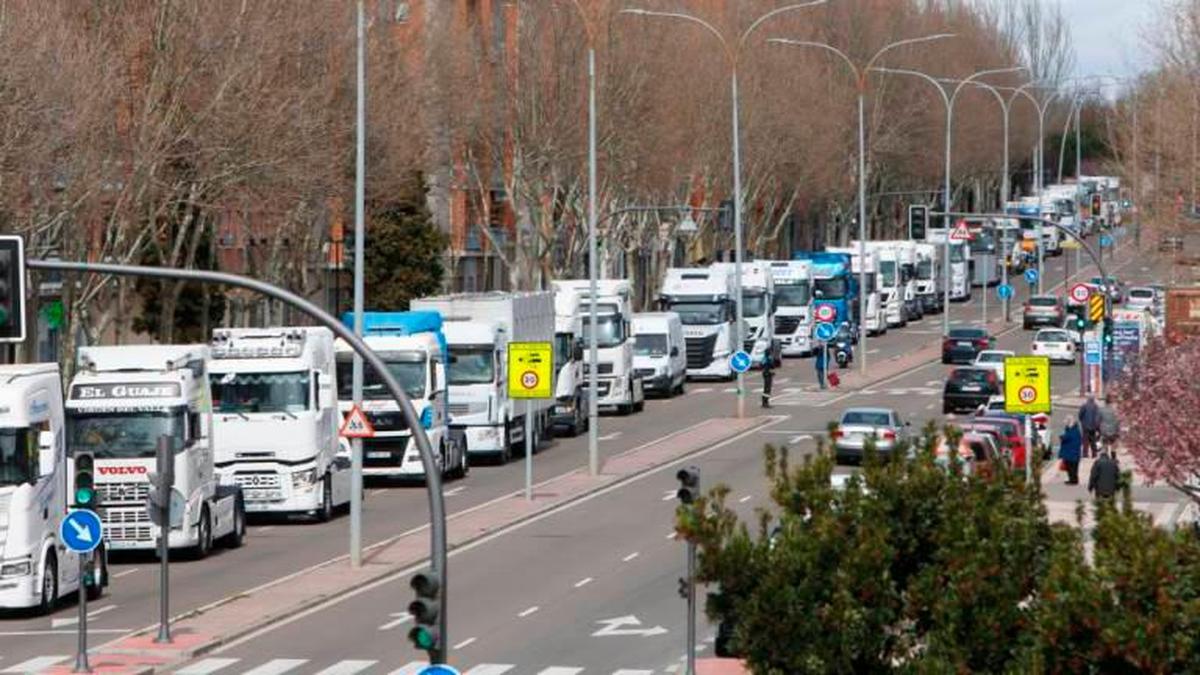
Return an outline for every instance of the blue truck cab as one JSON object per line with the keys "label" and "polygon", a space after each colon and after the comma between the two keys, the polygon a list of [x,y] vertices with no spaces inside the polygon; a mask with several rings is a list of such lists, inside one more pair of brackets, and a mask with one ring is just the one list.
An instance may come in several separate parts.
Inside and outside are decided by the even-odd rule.
{"label": "blue truck cab", "polygon": [[813,279],[813,311],[816,323],[828,322],[839,326],[842,322],[849,322],[853,335],[858,336],[858,284],[852,270],[851,256],[844,253],[798,251],[793,254],[793,260],[805,260],[811,262]]}

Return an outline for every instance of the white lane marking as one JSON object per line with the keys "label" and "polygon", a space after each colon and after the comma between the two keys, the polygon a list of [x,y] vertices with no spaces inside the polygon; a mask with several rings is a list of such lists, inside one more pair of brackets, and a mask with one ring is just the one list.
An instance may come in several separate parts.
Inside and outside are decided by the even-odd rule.
{"label": "white lane marking", "polygon": [[614,433],[607,434],[603,436],[599,436],[596,440],[602,441],[606,441],[615,439],[622,435],[622,432],[612,432]]}
{"label": "white lane marking", "polygon": [[449,490],[445,490],[443,493],[444,496],[454,496],[461,493],[466,489],[465,486],[458,486]]}
{"label": "white lane marking", "polygon": [[872,348],[874,349],[869,349],[867,352],[868,355],[876,354],[880,352],[880,348]]}
{"label": "white lane marking", "polygon": [[275,526],[265,526],[263,527],[254,528],[253,531],[260,533],[265,532],[271,531],[271,530],[275,529]]}
{"label": "white lane marking", "polygon": [[477,638],[471,637],[453,646],[454,649],[456,650],[464,648],[477,641]]}
{"label": "white lane marking", "polygon": [[424,661],[413,661],[397,670],[387,674],[390,675],[419,675],[420,671],[428,665],[428,662]]}
{"label": "white lane marking", "polygon": [[[4,631],[0,631],[0,637],[42,636],[71,635],[75,635],[78,633],[77,629],[49,630]],[[129,628],[94,629],[89,627],[88,634],[122,634],[132,632]],[[9,671],[0,671],[1,674]]]}
{"label": "white lane marking", "polygon": [[639,556],[639,552],[633,552],[622,559],[623,562],[629,562],[635,559]]}
{"label": "white lane marking", "polygon": [[583,671],[583,668],[579,668],[555,666],[551,666],[540,671],[537,675],[577,675]]}
{"label": "white lane marking", "polygon": [[504,664],[481,664],[465,672],[464,675],[501,675],[513,669],[516,666]]}
{"label": "white lane marking", "polygon": [[704,393],[709,393],[713,391],[713,388],[709,387],[702,388],[692,388],[688,389],[689,393],[697,394]]}
{"label": "white lane marking", "polygon": [[114,579],[118,579],[131,574],[138,572],[140,568],[134,568],[126,570],[113,574],[112,577]]}
{"label": "white lane marking", "polygon": [[936,407],[936,403],[931,403],[925,406],[926,411],[927,410],[931,410],[935,408]]}
{"label": "white lane marking", "polygon": [[374,660],[343,660],[332,666],[320,671],[315,675],[355,675],[369,668],[378,662]]}
{"label": "white lane marking", "polygon": [[728,388],[722,389],[723,393],[734,393],[738,392],[736,387],[731,387],[733,388]]}
{"label": "white lane marking", "polygon": [[35,673],[53,666],[68,659],[68,656],[47,656],[37,657],[15,665],[8,668],[0,672],[1,673]]}
{"label": "white lane marking", "polygon": [[274,659],[258,667],[244,672],[242,675],[279,675],[295,669],[308,662],[308,659]]}
{"label": "white lane marking", "polygon": [[813,436],[809,434],[802,434],[791,437],[788,441],[789,444],[795,444],[805,440],[812,440]]}
{"label": "white lane marking", "polygon": [[746,495],[739,499],[739,503],[745,503],[751,500],[753,496],[749,495]]}
{"label": "white lane marking", "polygon": [[676,490],[665,490],[661,501],[666,502],[671,500],[676,497]]}
{"label": "white lane marking", "polygon": [[[51,628],[55,629],[67,626],[77,625],[80,619],[76,616],[67,618],[53,619],[51,623]],[[88,612],[88,616],[89,620],[99,615],[116,609],[119,605],[107,605]]]}
{"label": "white lane marking", "polygon": [[673,540],[676,538],[677,534],[674,530],[666,535],[665,539],[669,540]]}
{"label": "white lane marking", "polygon": [[379,626],[378,631],[385,631],[390,630],[407,622],[413,619],[412,615],[407,612],[390,613],[390,616],[395,618],[394,619]]}
{"label": "white lane marking", "polygon": [[538,606],[532,606],[517,614],[518,617],[523,618],[528,616],[538,611],[541,608]]}
{"label": "white lane marking", "polygon": [[611,675],[654,675],[654,671],[650,670],[621,669],[620,670],[614,671]]}
{"label": "white lane marking", "polygon": [[586,585],[593,581],[593,577],[587,577],[582,579],[574,584],[574,588],[581,588]]}
{"label": "white lane marking", "polygon": [[785,384],[790,381],[791,378],[787,377],[782,377],[775,381],[779,384]]}
{"label": "white lane marking", "polygon": [[240,659],[236,658],[206,658],[180,670],[176,671],[176,675],[208,675],[222,669],[237,663]]}

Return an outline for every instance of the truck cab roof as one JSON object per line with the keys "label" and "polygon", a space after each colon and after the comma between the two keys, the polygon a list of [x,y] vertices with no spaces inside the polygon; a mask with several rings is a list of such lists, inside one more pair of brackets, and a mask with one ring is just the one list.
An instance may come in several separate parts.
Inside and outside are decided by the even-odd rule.
{"label": "truck cab roof", "polygon": [[44,420],[57,409],[61,415],[61,381],[57,364],[30,364],[0,365],[0,427],[17,428],[26,427]]}

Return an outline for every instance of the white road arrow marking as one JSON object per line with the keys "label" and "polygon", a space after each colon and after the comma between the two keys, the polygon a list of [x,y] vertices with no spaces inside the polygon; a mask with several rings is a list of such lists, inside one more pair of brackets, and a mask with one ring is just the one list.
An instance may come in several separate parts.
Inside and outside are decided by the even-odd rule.
{"label": "white road arrow marking", "polygon": [[395,619],[379,626],[378,630],[385,631],[392,629],[405,623],[412,619],[412,615],[407,612],[401,612],[397,613],[392,613],[389,615]]}
{"label": "white road arrow marking", "polygon": [[77,537],[83,542],[91,544],[93,540],[92,534],[89,528],[75,520],[70,520],[69,523],[75,531]]}
{"label": "white road arrow marking", "polygon": [[[593,637],[600,636],[634,636],[649,637],[669,633],[668,629],[661,626],[655,626],[651,628],[632,628],[642,625],[640,620],[634,614],[595,622],[604,626],[592,634]],[[630,628],[622,628],[622,626],[633,626]]]}

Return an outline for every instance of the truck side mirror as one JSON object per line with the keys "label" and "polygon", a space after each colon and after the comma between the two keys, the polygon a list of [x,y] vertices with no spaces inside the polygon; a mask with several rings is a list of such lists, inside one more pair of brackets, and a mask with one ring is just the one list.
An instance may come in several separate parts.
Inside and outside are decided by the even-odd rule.
{"label": "truck side mirror", "polygon": [[671,357],[675,357],[679,356],[679,349],[677,346],[673,346],[670,351],[670,355]]}
{"label": "truck side mirror", "polygon": [[583,360],[584,349],[582,340],[577,340],[573,343],[572,360],[578,362]]}
{"label": "truck side mirror", "polygon": [[54,444],[54,432],[46,431],[39,432],[38,441],[39,446],[38,453],[39,477],[44,477],[53,474],[56,460]]}

